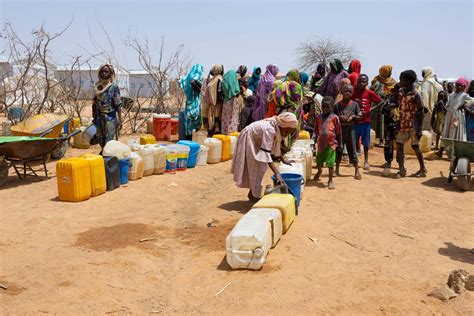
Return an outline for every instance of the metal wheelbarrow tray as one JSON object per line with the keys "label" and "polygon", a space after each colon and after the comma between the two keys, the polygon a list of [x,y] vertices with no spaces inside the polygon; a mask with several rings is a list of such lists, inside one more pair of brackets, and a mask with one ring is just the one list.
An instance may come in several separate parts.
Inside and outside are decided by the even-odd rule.
{"label": "metal wheelbarrow tray", "polygon": [[[8,175],[8,169],[12,166],[20,179],[26,178],[26,176],[30,175],[40,178],[36,171],[32,167],[32,163],[37,162],[41,162],[43,166],[43,170],[47,179],[48,176],[46,164],[52,152],[64,142],[71,137],[80,132],[79,130],[67,136],[59,138],[32,137],[30,136],[8,136],[0,137],[0,186],[6,182]],[[28,170],[30,173],[26,174]]]}
{"label": "metal wheelbarrow tray", "polygon": [[469,191],[471,184],[472,171],[471,173],[471,162],[474,162],[474,142],[471,142],[458,140],[443,138],[444,147],[447,149],[447,153],[451,155],[450,169],[449,171],[448,182],[452,182],[452,178],[456,178],[456,184],[459,189],[463,191]]}

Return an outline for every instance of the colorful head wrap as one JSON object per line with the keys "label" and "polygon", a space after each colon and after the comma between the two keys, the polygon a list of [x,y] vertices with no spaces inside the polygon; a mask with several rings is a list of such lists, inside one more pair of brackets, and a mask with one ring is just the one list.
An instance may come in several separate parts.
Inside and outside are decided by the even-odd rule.
{"label": "colorful head wrap", "polygon": [[463,78],[465,77],[461,77],[457,79],[456,84],[461,85],[465,87],[467,87],[468,83],[467,79]]}
{"label": "colorful head wrap", "polygon": [[290,81],[294,81],[298,83],[301,83],[301,80],[299,72],[295,69],[291,69],[287,74],[287,80]]}

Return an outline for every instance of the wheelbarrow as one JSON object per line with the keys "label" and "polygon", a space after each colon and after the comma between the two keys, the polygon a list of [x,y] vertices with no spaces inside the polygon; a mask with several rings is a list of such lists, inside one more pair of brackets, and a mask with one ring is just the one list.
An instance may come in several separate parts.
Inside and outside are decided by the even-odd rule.
{"label": "wheelbarrow", "polygon": [[447,152],[451,157],[450,167],[449,171],[448,182],[451,183],[453,178],[457,178],[456,180],[456,184],[459,190],[466,191],[470,190],[472,173],[471,170],[471,162],[474,162],[474,142],[463,141],[451,139],[443,138],[442,140]]}
{"label": "wheelbarrow", "polygon": [[[68,123],[73,118],[69,116],[60,114],[46,113],[48,114],[42,114],[36,115],[11,127],[11,135],[20,136],[44,137],[49,138],[59,138],[62,134],[64,124]],[[53,159],[59,159],[63,157],[67,149],[67,142],[62,142],[62,146],[57,146],[54,151],[50,152]]]}
{"label": "wheelbarrow", "polygon": [[28,175],[40,178],[37,172],[33,169],[32,164],[39,161],[42,164],[46,179],[48,175],[46,164],[51,154],[65,142],[72,137],[81,132],[78,130],[64,137],[54,138],[23,136],[4,136],[0,137],[0,186],[6,182],[9,170],[12,166],[20,179],[25,179]]}

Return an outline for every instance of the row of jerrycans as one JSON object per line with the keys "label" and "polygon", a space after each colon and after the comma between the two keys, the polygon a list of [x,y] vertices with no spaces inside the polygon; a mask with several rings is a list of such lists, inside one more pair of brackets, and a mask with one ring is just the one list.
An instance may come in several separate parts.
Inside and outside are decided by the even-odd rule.
{"label": "row of jerrycans", "polygon": [[271,248],[276,246],[282,235],[286,233],[293,222],[296,214],[295,197],[290,194],[269,194],[264,196],[254,205],[252,209],[241,218],[226,238],[226,260],[232,269],[243,269],[258,270],[262,267]]}
{"label": "row of jerrycans", "polygon": [[120,186],[120,173],[119,160],[115,157],[103,157],[99,155],[87,154],[80,157],[74,158],[63,159],[57,162],[56,167],[59,200],[64,201],[79,202],[104,193]]}

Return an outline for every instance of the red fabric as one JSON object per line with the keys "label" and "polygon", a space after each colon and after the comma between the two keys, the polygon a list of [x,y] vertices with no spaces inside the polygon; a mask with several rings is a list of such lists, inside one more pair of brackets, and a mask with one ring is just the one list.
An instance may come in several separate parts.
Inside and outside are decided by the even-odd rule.
{"label": "red fabric", "polygon": [[338,116],[334,114],[330,114],[325,120],[322,114],[316,117],[315,123],[314,132],[317,138],[318,152],[323,152],[329,145],[334,151],[338,145],[337,137],[341,132],[341,127]]}
{"label": "red fabric", "polygon": [[277,115],[276,106],[275,102],[272,100],[270,100],[267,104],[268,108],[266,114],[265,113],[265,118],[269,118],[274,116]]}
{"label": "red fabric", "polygon": [[359,105],[362,113],[363,114],[362,119],[360,123],[370,122],[370,111],[372,103],[378,104],[377,103],[381,102],[381,98],[373,91],[369,89],[366,89],[362,91],[356,88],[353,93],[352,100],[356,101]]}
{"label": "red fabric", "polygon": [[361,63],[358,59],[351,61],[350,66],[351,72],[348,77],[350,81],[352,86],[356,89],[359,76],[361,73]]}

